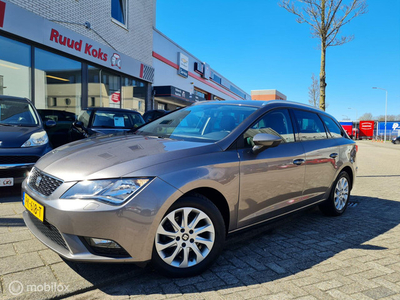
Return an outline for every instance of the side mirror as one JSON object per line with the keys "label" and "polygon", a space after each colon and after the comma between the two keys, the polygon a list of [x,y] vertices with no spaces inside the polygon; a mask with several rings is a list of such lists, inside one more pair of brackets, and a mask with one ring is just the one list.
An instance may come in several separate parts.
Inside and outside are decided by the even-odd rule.
{"label": "side mirror", "polygon": [[47,120],[45,123],[45,127],[47,128],[51,128],[56,126],[57,123],[53,120]]}
{"label": "side mirror", "polygon": [[255,145],[252,149],[254,153],[258,153],[269,147],[275,147],[279,145],[282,141],[283,140],[279,137],[271,134],[263,133],[259,133],[254,136],[253,141]]}
{"label": "side mirror", "polygon": [[79,121],[75,121],[74,123],[73,121],[73,126],[78,127],[76,128],[84,129],[84,127],[83,122]]}

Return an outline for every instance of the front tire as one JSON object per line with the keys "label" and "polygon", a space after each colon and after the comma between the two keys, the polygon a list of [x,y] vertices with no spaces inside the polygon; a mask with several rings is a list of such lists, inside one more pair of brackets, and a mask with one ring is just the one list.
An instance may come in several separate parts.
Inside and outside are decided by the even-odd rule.
{"label": "front tire", "polygon": [[216,206],[208,199],[200,195],[195,195],[191,196],[185,196],[172,205],[163,218],[157,228],[154,243],[152,258],[153,265],[167,276],[178,277],[187,277],[197,275],[208,269],[221,253],[225,239],[225,224],[222,215]]}
{"label": "front tire", "polygon": [[325,214],[331,216],[339,216],[343,214],[347,207],[349,202],[350,196],[350,179],[348,173],[343,170],[338,176],[334,183],[332,188],[328,199],[319,205],[320,210]]}

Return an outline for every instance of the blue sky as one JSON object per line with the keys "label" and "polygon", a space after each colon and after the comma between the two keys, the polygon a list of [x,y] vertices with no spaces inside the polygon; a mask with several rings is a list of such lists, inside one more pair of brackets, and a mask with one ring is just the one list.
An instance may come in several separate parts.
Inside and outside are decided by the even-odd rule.
{"label": "blue sky", "polygon": [[[308,90],[313,72],[318,78],[320,67],[320,59],[319,40],[311,37],[309,25],[297,23],[295,16],[278,6],[278,0],[253,0],[249,1],[229,0],[157,0],[156,28],[187,50],[248,93],[252,90],[263,89],[276,89],[285,94],[289,100],[308,104]],[[400,115],[400,0],[368,0],[368,13],[354,19],[342,29],[342,35],[355,35],[355,40],[342,46],[329,47],[327,51],[327,80],[326,101],[328,105],[326,111],[340,120],[347,117],[356,119],[356,109],[359,117],[365,113],[371,113],[376,116],[385,114],[385,92],[381,90],[373,90],[374,85],[388,90],[388,114]]]}

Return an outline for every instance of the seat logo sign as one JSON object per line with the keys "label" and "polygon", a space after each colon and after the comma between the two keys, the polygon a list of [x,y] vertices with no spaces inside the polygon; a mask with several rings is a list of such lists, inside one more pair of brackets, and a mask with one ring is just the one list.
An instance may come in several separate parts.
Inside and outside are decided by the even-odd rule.
{"label": "seat logo sign", "polygon": [[38,176],[35,182],[36,187],[39,187],[41,180],[42,182],[42,177],[40,176]]}
{"label": "seat logo sign", "polygon": [[0,1],[0,27],[3,27],[4,23],[5,12],[6,4],[5,2]]}

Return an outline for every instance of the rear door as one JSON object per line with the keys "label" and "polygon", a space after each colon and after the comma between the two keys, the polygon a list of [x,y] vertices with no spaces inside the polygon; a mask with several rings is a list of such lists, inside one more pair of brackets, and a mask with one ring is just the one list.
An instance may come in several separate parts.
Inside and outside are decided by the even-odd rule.
{"label": "rear door", "polygon": [[[277,109],[266,113],[262,118],[257,121],[245,132],[241,138],[245,146],[237,148],[240,161],[240,192],[238,212],[238,228],[242,227],[265,220],[284,213],[293,209],[301,202],[304,185],[305,167],[305,157],[302,143],[295,140],[293,126],[288,109]],[[256,155],[252,150],[252,139],[258,133],[267,133],[276,135],[282,138],[282,143],[276,147],[272,148],[268,148]]]}
{"label": "rear door", "polygon": [[339,148],[337,139],[331,138],[330,134],[326,130],[325,125],[317,113],[310,111],[293,109],[300,140],[303,145],[305,153],[305,171],[304,200],[309,199],[317,201],[323,198],[324,194],[329,190],[331,186],[337,171],[339,158]]}

